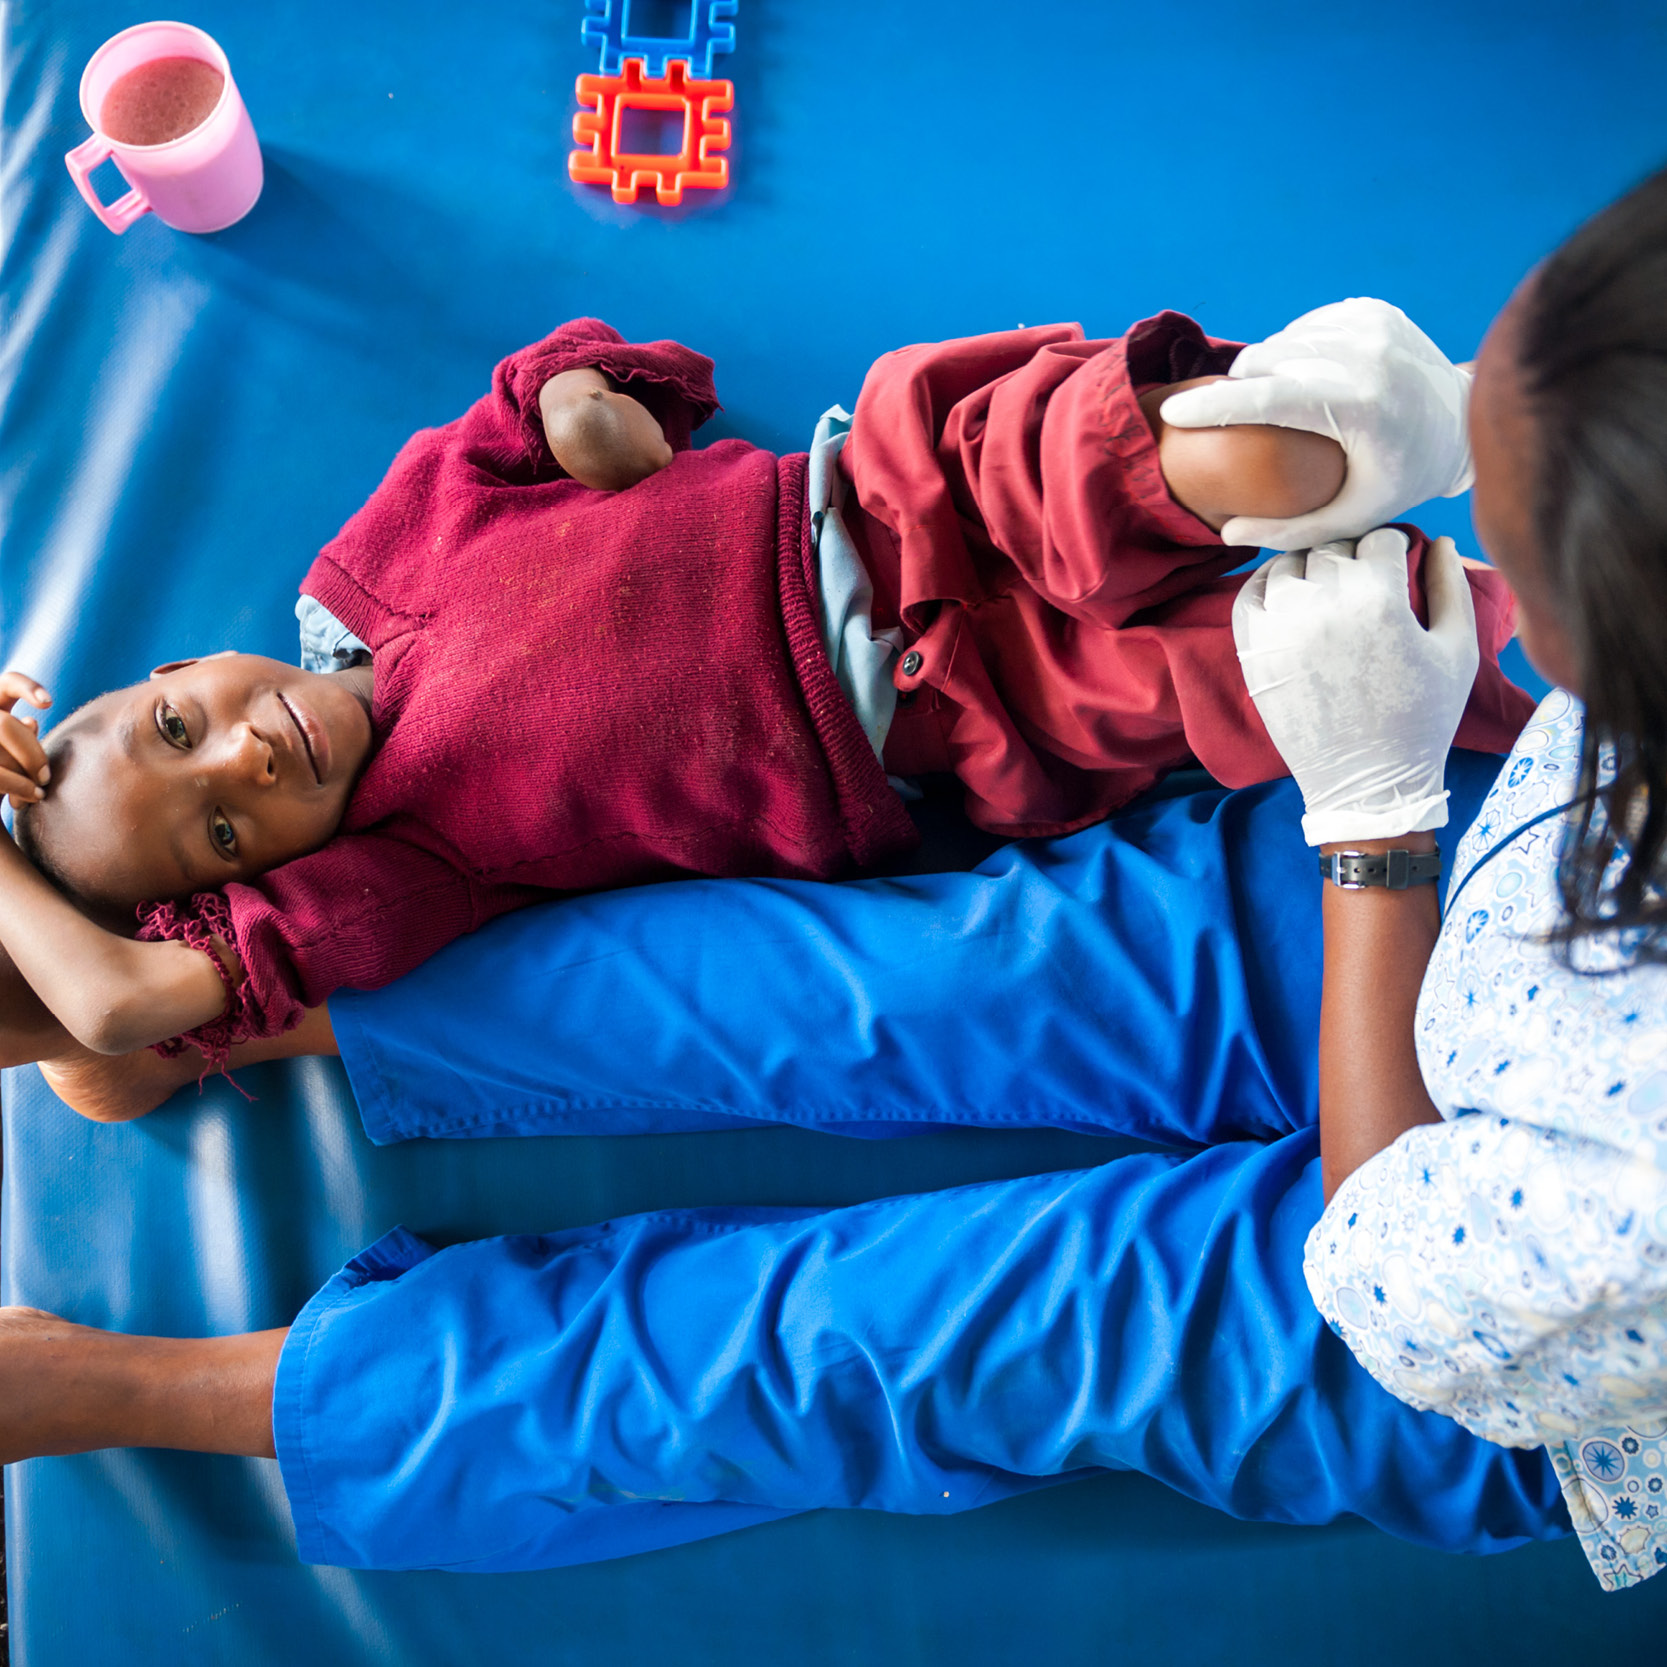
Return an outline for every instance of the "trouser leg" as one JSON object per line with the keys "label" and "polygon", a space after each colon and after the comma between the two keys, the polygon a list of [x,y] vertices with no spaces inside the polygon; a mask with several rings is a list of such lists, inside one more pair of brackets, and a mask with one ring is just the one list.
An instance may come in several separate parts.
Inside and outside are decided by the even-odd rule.
{"label": "trouser leg", "polygon": [[1568,1530],[1545,1454],[1499,1449],[1387,1395],[1316,1315],[1301,1276],[1301,1244],[1320,1207],[1317,1138],[1305,1130],[1266,1147],[1240,1142],[1187,1158],[1139,1154],[1101,1167],[823,1211],[699,1210],[646,1214],[578,1232],[474,1242],[433,1253],[407,1234],[382,1242],[317,1296],[297,1321],[280,1361],[273,1425],[304,1557],[356,1567],[527,1568],[621,1554],[790,1511],[832,1506],[947,1514],[1094,1469],[1137,1469],[1233,1516],[1310,1524],[1353,1512],[1406,1539],[1454,1550],[1490,1550]]}
{"label": "trouser leg", "polygon": [[[1233,796],[1217,789],[1057,842],[1009,846],[973,872],[837,885],[778,882],[700,882],[578,899],[496,921],[383,992],[332,998],[332,1018],[355,1093],[373,1139],[419,1134],[587,1133],[785,1122],[850,1133],[904,1133],[927,1124],[1066,1127],[1198,1143],[1240,1130],[1279,1134],[1292,1126],[1303,1090],[1278,1080],[1264,1053],[1238,942],[1229,868],[1244,827],[1277,824],[1288,837],[1259,840],[1274,867],[1302,850],[1289,788]],[[1300,893],[1313,922],[1286,919],[1268,950],[1282,965],[1278,989],[1317,991],[1318,925],[1311,882]]]}
{"label": "trouser leg", "polygon": [[[1300,795],[1287,780],[1230,794],[1220,789],[1162,800],[1063,840],[1008,846],[975,871],[834,885],[761,881],[686,882],[569,900],[514,914],[459,942],[386,990],[333,996],[330,1007],[344,1060],[371,1138],[658,1131],[784,1122],[851,1134],[904,1134],[934,1123],[1000,1127],[1048,1125],[1185,1145],[1284,1134],[1315,1116],[1320,952],[1319,882],[1299,829]],[[1455,839],[1498,767],[1485,755],[1454,754],[1449,769]]]}

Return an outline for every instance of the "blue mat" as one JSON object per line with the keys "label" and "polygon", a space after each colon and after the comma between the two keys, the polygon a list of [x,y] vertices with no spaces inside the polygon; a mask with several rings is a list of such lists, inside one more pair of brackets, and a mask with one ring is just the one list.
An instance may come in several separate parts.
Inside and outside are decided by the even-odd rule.
{"label": "blue mat", "polygon": [[[717,66],[737,82],[732,190],[628,210],[565,178],[574,75],[595,57],[580,44],[581,0],[483,10],[437,0],[198,4],[189,14],[225,45],[267,151],[267,193],[247,223],[199,240],[146,221],[116,241],[79,204],[59,158],[84,135],[74,92],[84,58],[134,14],[101,0],[7,7],[0,196],[0,456],[2,656],[48,681],[63,709],[174,654],[228,647],[291,654],[293,584],[412,429],[462,410],[497,356],[580,312],[712,352],[728,411],[706,431],[798,449],[826,404],[853,398],[870,358],[901,342],[1065,317],[1107,334],[1166,304],[1194,312],[1215,332],[1252,338],[1337,295],[1387,294],[1463,355],[1516,279],[1586,213],[1663,157],[1667,25],[1657,4],[1422,0],[1352,16],[1311,0],[1120,7],[1082,0],[1029,12],[968,0],[741,6],[735,51]],[[5,1476],[13,1649],[21,1667],[123,1662],[584,1664],[635,1660],[905,1663],[1189,1659],[1298,1664],[1652,1659],[1667,1624],[1667,1580],[1603,1598],[1571,1541],[1484,1560],[1442,1559],[1362,1529],[1287,1530],[1231,1523],[1131,1476],[1055,1489],[948,1521],[820,1514],[633,1560],[526,1577],[357,1576],[297,1566],[273,1466],[185,1455],[128,1452],[16,1465]],[[370,1148],[334,1064],[249,1072],[255,1106],[218,1087],[125,1129],[83,1125],[26,1070],[5,1079],[4,1295],[97,1324],[168,1334],[282,1324],[345,1256],[398,1221],[434,1239],[559,1227],[677,1202],[833,1202],[1102,1161],[1115,1147],[1080,1136],[947,1134],[872,1144],[771,1129],[714,1135]],[[1466,537],[1462,502],[1422,518]]]}

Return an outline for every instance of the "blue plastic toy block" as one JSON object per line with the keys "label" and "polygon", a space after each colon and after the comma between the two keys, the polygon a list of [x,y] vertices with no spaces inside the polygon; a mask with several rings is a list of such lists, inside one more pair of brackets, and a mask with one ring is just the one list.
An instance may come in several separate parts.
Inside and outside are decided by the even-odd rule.
{"label": "blue plastic toy block", "polygon": [[599,72],[605,76],[619,75],[624,58],[645,58],[645,74],[652,78],[665,77],[669,60],[686,60],[692,79],[711,78],[714,57],[734,50],[735,28],[731,21],[738,9],[738,0],[690,0],[690,33],[685,37],[640,35],[630,32],[630,16],[633,0],[586,0],[587,13],[582,22],[582,40],[600,47]]}

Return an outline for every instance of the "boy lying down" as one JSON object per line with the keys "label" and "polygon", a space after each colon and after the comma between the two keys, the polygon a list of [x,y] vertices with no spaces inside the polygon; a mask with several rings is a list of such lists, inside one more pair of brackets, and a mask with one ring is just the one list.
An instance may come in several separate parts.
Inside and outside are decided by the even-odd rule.
{"label": "boy lying down", "polygon": [[[902,349],[871,368],[852,420],[824,417],[812,454],[779,457],[733,438],[691,450],[690,434],[718,408],[708,359],[674,343],[629,344],[600,322],[580,319],[498,365],[490,392],[453,424],[412,437],[375,493],[310,567],[299,608],[314,670],[235,652],[177,661],[79,708],[42,739],[14,705],[48,706],[48,692],[17,671],[0,682],[0,788],[16,808],[16,843],[0,840],[0,941],[10,959],[0,1036],[5,1062],[147,1049],[224,1064],[234,1046],[282,1036],[340,987],[377,988],[499,913],[560,893],[694,875],[827,878],[893,860],[917,838],[903,799],[907,777],[953,771],[975,823],[1006,836],[1058,834],[1099,819],[1190,759],[1234,787],[1284,773],[1243,686],[1229,620],[1243,552],[1213,536],[1231,515],[1293,516],[1329,503],[1344,482],[1342,448],[1323,436],[1275,427],[1171,428],[1159,414],[1168,395],[1225,373],[1238,350],[1169,312],[1104,342],[1062,325]],[[1532,708],[1496,665],[1512,624],[1508,592],[1490,571],[1469,570],[1483,658],[1458,744],[1506,751]],[[1421,610],[1425,539],[1409,533],[1409,582]]]}

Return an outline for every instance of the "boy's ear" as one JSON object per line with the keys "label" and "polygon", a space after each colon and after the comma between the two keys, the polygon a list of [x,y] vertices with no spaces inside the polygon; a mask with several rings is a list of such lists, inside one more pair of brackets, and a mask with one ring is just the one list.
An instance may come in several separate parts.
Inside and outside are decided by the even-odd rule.
{"label": "boy's ear", "polygon": [[161,664],[152,669],[149,676],[154,679],[185,668],[197,663],[204,658],[213,659],[233,656],[240,651],[226,649],[206,657],[191,657]]}

